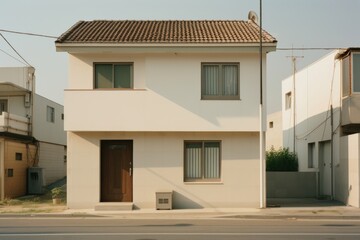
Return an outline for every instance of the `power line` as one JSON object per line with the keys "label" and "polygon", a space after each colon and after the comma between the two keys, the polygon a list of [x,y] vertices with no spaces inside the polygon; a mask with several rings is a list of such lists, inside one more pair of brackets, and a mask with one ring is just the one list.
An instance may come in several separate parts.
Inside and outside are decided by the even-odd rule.
{"label": "power line", "polygon": [[20,58],[29,66],[31,67],[32,65],[27,62],[17,51],[10,43],[0,32],[0,35],[7,43],[13,50],[14,51],[15,51]]}
{"label": "power line", "polygon": [[17,34],[27,35],[40,37],[51,38],[56,39],[59,37],[54,36],[39,34],[24,32],[14,31],[10,30],[0,29],[0,32],[5,32]]}
{"label": "power line", "polygon": [[25,65],[26,65],[26,64],[15,57],[5,51],[1,49],[0,50],[0,51],[12,58],[17,61]]}

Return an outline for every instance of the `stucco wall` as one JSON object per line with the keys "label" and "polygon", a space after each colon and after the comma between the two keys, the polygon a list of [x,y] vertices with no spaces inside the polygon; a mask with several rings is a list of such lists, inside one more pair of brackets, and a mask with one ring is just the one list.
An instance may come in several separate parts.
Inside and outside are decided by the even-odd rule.
{"label": "stucco wall", "polygon": [[[216,131],[220,132],[227,131],[259,131],[259,69],[258,53],[216,54],[190,54],[180,53],[168,54],[115,54],[110,55],[102,54],[81,54],[69,55],[69,87],[65,92],[65,129],[69,131]],[[201,66],[202,62],[238,62],[240,66],[240,100],[201,100]],[[93,89],[93,62],[134,62],[134,90],[115,90]]]}
{"label": "stucco wall", "polygon": [[[36,139],[40,141],[59,144],[66,145],[66,133],[64,130],[64,120],[62,119],[62,115],[64,112],[64,107],[61,105],[43,97],[39,95],[35,94],[34,97],[33,130],[33,135]],[[55,122],[47,122],[47,106],[53,107],[55,110]]]}
{"label": "stucco wall", "polygon": [[[133,201],[136,207],[143,208],[155,208],[155,191],[174,190],[174,208],[241,207],[259,207],[260,194],[259,169],[259,133],[134,133],[109,133],[105,132],[97,133],[76,133],[68,132],[68,162],[67,166],[68,172],[68,207],[73,208],[93,208],[100,200],[100,150],[99,145],[101,139],[133,139]],[[222,149],[221,182],[217,183],[184,183],[183,178],[183,164],[184,140],[221,140]]]}
{"label": "stucco wall", "polygon": [[41,142],[39,144],[39,167],[43,168],[44,180],[43,184],[46,185],[50,184],[66,176],[66,162],[64,158],[66,154],[66,150],[65,146],[61,145],[54,144]]}

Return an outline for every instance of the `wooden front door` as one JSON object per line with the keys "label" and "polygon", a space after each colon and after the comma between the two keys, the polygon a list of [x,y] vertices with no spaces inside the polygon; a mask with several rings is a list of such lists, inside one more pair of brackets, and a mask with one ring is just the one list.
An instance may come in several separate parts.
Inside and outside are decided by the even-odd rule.
{"label": "wooden front door", "polygon": [[102,140],[101,143],[101,202],[132,202],[132,172],[133,140]]}

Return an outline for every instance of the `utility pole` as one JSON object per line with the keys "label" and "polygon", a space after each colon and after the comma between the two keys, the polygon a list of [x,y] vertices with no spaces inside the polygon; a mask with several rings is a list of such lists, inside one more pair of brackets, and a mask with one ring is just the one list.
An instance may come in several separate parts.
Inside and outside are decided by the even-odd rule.
{"label": "utility pole", "polygon": [[291,56],[287,56],[289,59],[290,57],[292,61],[293,71],[293,91],[292,97],[293,121],[293,151],[295,154],[296,148],[296,80],[295,82],[296,76],[296,62],[298,58],[304,58],[304,56],[294,56],[293,52]]}

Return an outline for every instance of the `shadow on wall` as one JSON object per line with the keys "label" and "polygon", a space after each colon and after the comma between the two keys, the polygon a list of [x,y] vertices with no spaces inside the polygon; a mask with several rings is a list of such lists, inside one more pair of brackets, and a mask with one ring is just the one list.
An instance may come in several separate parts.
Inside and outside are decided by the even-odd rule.
{"label": "shadow on wall", "polygon": [[182,194],[178,192],[174,191],[173,194],[173,209],[200,209],[204,208],[203,206],[198,203],[193,201],[187,197]]}

